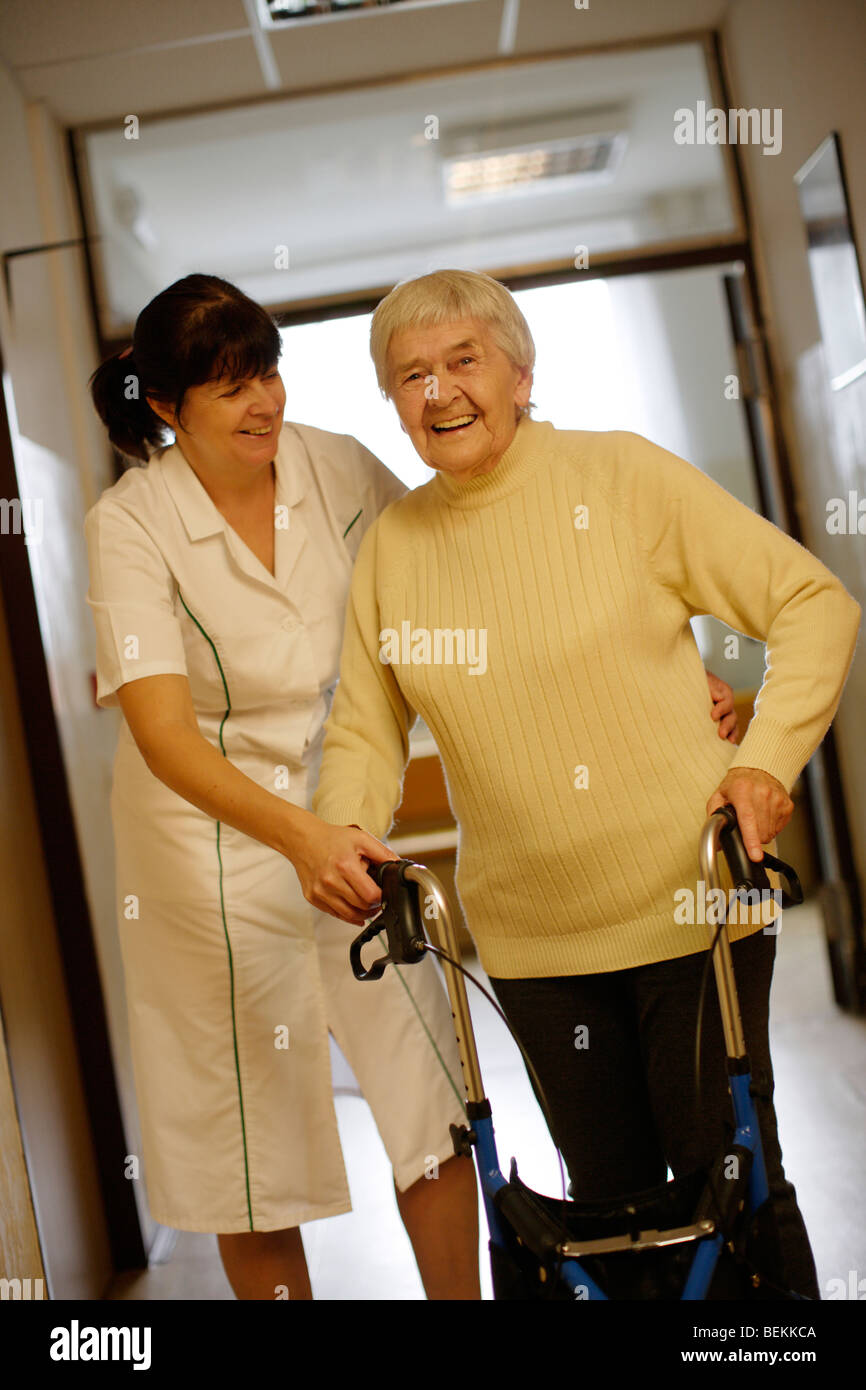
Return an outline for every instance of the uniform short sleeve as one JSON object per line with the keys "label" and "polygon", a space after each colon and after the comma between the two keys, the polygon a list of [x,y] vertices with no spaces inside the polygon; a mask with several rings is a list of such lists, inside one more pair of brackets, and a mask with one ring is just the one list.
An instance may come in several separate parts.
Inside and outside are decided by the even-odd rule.
{"label": "uniform short sleeve", "polygon": [[174,611],[175,581],[157,544],[129,511],[102,499],[86,515],[84,525],[88,550],[90,583],[87,598],[94,617],[97,655],[97,703],[104,707],[118,705],[116,689],[130,681],[158,674],[188,674],[181,628]]}
{"label": "uniform short sleeve", "polygon": [[354,438],[352,442],[357,453],[357,470],[358,486],[356,515],[345,537],[352,559],[356,557],[364,534],[387,506],[401,497],[408,491],[407,486],[381,462],[374,454]]}
{"label": "uniform short sleeve", "polygon": [[364,477],[366,481],[366,490],[370,503],[370,507],[373,512],[370,523],[392,502],[403,496],[408,490],[405,484],[394,474],[369,450],[359,442],[358,447],[360,451]]}

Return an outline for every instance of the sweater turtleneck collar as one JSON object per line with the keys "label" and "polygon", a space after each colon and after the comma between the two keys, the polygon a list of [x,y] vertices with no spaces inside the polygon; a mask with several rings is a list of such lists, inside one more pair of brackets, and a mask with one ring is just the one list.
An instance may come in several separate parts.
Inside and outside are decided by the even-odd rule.
{"label": "sweater turtleneck collar", "polygon": [[481,507],[499,499],[522,487],[535,470],[540,446],[551,427],[549,423],[535,421],[528,417],[521,417],[511,443],[493,469],[463,481],[458,481],[445,472],[437,472],[432,484],[439,496],[451,506],[467,509]]}

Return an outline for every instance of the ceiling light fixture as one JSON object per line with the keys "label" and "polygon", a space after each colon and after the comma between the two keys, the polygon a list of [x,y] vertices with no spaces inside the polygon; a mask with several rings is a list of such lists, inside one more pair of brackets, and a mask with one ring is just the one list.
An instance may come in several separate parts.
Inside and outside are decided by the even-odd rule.
{"label": "ceiling light fixture", "polygon": [[583,187],[612,180],[619,166],[628,141],[626,115],[623,108],[607,108],[597,111],[585,111],[518,123],[504,124],[492,131],[481,129],[453,131],[443,139],[441,148],[446,199],[450,204],[473,199]]}
{"label": "ceiling light fixture", "polygon": [[329,20],[345,16],[380,14],[394,9],[405,10],[429,7],[434,4],[438,5],[464,3],[477,3],[477,0],[259,0],[263,27],[278,28],[302,23]]}

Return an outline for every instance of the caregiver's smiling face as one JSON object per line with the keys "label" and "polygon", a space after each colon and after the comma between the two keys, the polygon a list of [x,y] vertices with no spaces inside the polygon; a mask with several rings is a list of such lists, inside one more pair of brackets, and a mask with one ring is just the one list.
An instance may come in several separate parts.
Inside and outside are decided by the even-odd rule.
{"label": "caregiver's smiling face", "polygon": [[265,472],[278,448],[286,399],[286,391],[276,364],[258,376],[241,379],[223,375],[186,389],[180,421],[171,407],[153,398],[147,398],[151,407],[176,433],[177,441],[189,463],[206,469],[209,474],[242,479]]}
{"label": "caregiver's smiling face", "polygon": [[470,317],[435,326],[406,329],[392,334],[387,353],[387,381],[401,422],[421,458],[431,467],[462,481],[493,469],[513,440],[520,410],[528,404],[532,378],[529,369],[516,367],[497,343],[490,325]]}

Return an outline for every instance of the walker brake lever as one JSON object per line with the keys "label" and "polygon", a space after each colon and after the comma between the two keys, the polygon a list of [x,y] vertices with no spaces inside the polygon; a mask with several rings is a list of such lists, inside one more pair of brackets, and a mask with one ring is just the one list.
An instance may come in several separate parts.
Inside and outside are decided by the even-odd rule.
{"label": "walker brake lever", "polygon": [[720,846],[726,858],[736,890],[774,892],[766,873],[766,867],[773,870],[785,880],[782,892],[782,908],[801,904],[804,900],[803,889],[797,874],[793,867],[764,851],[763,860],[756,863],[749,858],[745,849],[734,806],[726,805],[713,813],[723,817],[727,823],[720,836]]}
{"label": "walker brake lever", "polygon": [[[380,979],[387,964],[415,964],[423,957],[426,941],[421,921],[419,901],[419,885],[405,879],[406,870],[413,862],[402,859],[368,865],[368,874],[382,888],[382,911],[353,941],[350,948],[350,963],[356,979],[363,981]],[[383,930],[387,933],[388,952],[365,969],[361,961],[362,948]]]}

